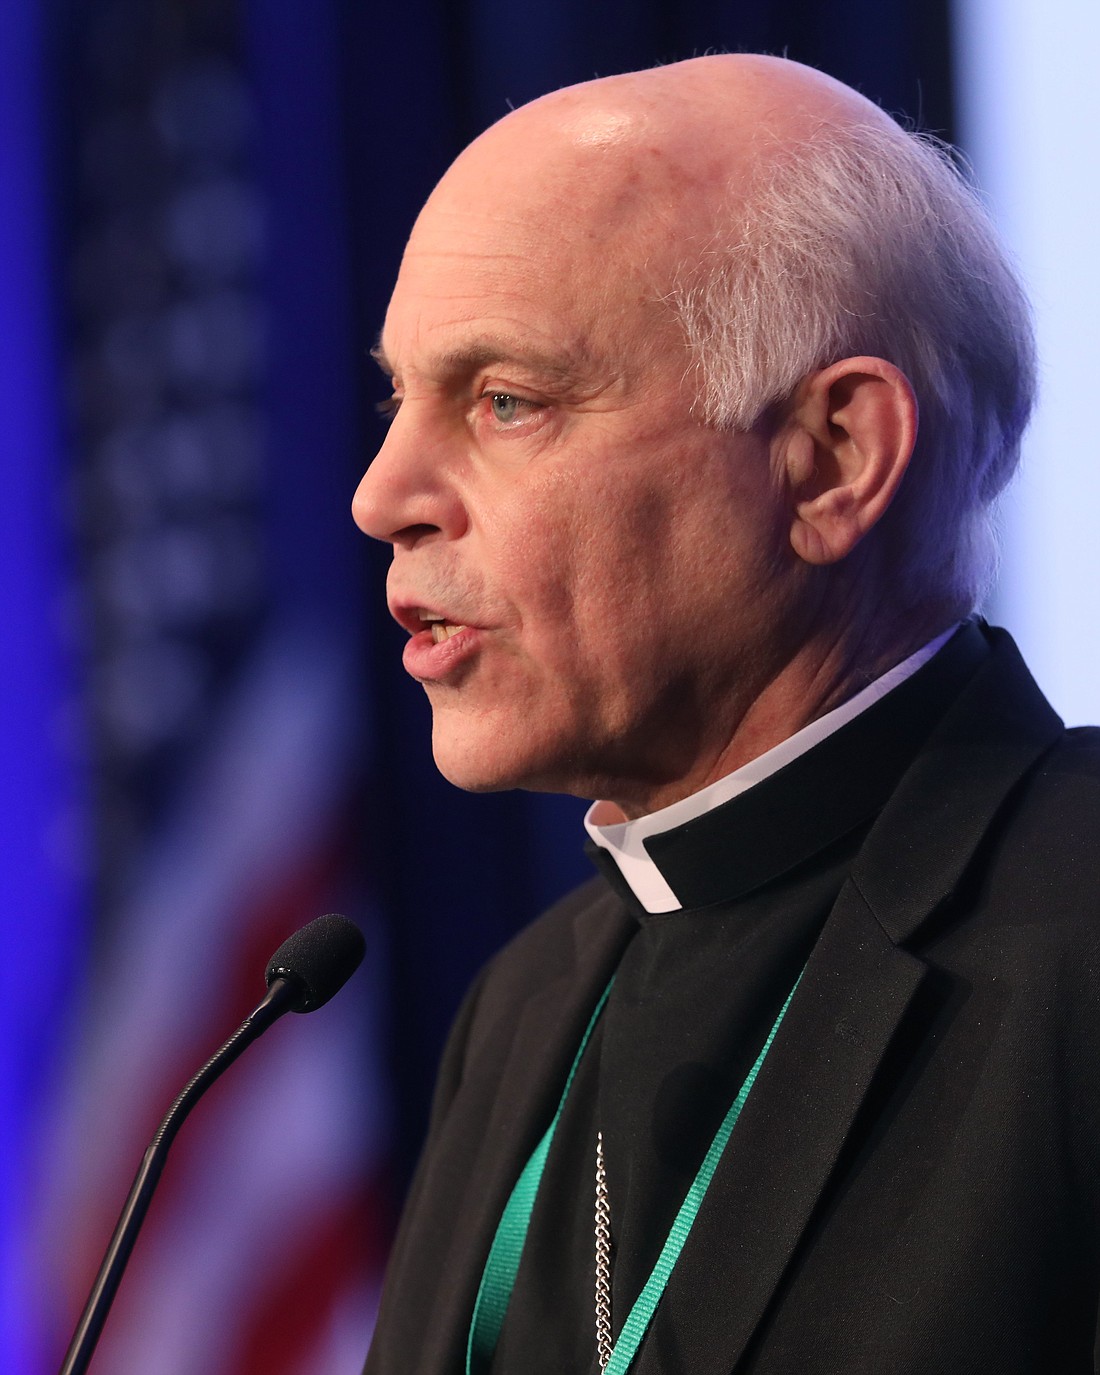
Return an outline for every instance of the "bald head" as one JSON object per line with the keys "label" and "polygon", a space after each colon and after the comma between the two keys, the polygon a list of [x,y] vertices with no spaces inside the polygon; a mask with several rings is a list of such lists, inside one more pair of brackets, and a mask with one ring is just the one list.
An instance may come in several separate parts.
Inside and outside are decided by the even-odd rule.
{"label": "bald head", "polygon": [[618,241],[644,251],[659,282],[660,267],[680,268],[690,245],[707,245],[728,223],[732,200],[767,178],[783,151],[827,130],[878,129],[884,138],[906,137],[878,107],[833,78],[795,62],[761,55],[732,54],[701,57],[659,68],[594,80],[550,93],[506,115],[462,152],[428,202],[427,215],[452,205],[491,204],[504,214],[529,212],[544,229],[547,216],[564,216],[580,241],[599,251]]}
{"label": "bald head", "polygon": [[901,136],[894,122],[870,101],[825,74],[785,59],[745,53],[699,57],[664,67],[598,79],[552,92],[508,114],[476,140],[459,158],[453,170],[501,152],[524,149],[535,165],[571,151],[581,164],[607,172],[696,193],[711,191],[724,198],[732,178],[751,169],[761,157],[769,160],[783,144],[799,142],[824,128],[858,128],[869,125]]}

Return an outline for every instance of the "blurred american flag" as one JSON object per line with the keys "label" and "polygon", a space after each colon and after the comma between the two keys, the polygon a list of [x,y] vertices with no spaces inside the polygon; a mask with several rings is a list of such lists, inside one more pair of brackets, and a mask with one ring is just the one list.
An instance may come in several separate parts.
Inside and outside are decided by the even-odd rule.
{"label": "blurred american flag", "polygon": [[[386,1184],[388,1109],[378,1061],[388,959],[361,825],[371,724],[347,504],[357,427],[345,270],[327,239],[341,214],[318,77],[293,93],[275,71],[284,59],[303,71],[332,39],[321,14],[303,10],[303,39],[268,21],[244,43],[234,0],[102,0],[65,7],[66,31],[66,356],[73,463],[63,504],[77,558],[69,600],[86,686],[79,728],[86,740],[94,880],[88,956],[57,1039],[63,1048],[38,1139],[31,1143],[30,1253],[29,1375],[56,1370],[145,1147],[178,1089],[263,997],[265,961],[289,932],[325,911],[342,910],[366,930],[366,965],[339,998],[312,1016],[282,1020],[206,1095],[178,1137],[95,1358],[95,1375],[333,1375],[358,1369],[367,1347],[391,1213]],[[275,148],[264,100],[288,112],[294,140]]]}
{"label": "blurred american flag", "polygon": [[367,965],[337,1000],[307,1018],[281,1021],[216,1085],[181,1131],[95,1360],[103,1375],[319,1374],[355,1370],[367,1347],[389,1217],[385,1188],[386,1109],[375,1056],[385,963],[379,927],[354,875],[354,808],[359,760],[348,754],[349,723],[359,704],[345,650],[304,627],[274,636],[260,647],[145,861],[99,955],[75,1038],[76,1049],[43,1164],[52,1186],[37,1232],[43,1243],[39,1286],[53,1340],[67,1339],[145,1146],[178,1088],[263,995],[263,967],[280,940],[308,918],[341,904],[368,933]]}

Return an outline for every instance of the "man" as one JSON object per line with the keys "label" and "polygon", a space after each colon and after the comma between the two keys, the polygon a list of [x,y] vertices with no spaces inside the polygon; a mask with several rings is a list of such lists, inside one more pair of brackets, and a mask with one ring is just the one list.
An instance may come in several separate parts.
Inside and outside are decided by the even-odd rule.
{"label": "man", "polygon": [[560,91],[510,115],[475,142],[445,175],[413,229],[378,351],[394,382],[393,425],[354,500],[359,526],[393,546],[389,607],[411,634],[404,665],[429,693],[436,763],[459,787],[556,789],[597,800],[587,821],[603,876],[544,916],[493,963],[466,1001],[444,1057],[428,1143],[393,1256],[368,1372],[578,1372],[1091,1372],[1099,1283],[1096,1075],[1100,748],[1093,733],[1065,733],[1004,635],[968,620],[989,574],[989,507],[1013,471],[1034,375],[1026,306],[979,209],[944,159],[851,91],[792,62],[718,55]]}

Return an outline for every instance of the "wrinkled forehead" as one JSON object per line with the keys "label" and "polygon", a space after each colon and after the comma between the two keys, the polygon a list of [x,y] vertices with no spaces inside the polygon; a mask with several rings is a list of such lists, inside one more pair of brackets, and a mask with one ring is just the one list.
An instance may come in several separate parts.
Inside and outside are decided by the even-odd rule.
{"label": "wrinkled forehead", "polygon": [[641,137],[638,121],[612,115],[578,124],[518,120],[492,130],[462,155],[433,193],[413,229],[388,314],[383,343],[394,360],[423,346],[439,353],[459,343],[458,336],[473,327],[499,335],[519,332],[559,340],[605,355],[641,355],[660,342],[644,338],[670,319],[665,301],[683,248],[681,214],[683,176],[656,142]]}

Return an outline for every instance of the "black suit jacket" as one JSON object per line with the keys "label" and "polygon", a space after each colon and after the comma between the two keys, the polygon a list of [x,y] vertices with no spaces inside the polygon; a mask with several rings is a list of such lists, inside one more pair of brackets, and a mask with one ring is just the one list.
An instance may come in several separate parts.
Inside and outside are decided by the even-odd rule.
{"label": "black suit jacket", "polygon": [[[993,631],[992,651],[952,703],[887,802],[858,853],[635,1361],[635,1375],[785,1375],[1082,1373],[1100,1369],[1095,1347],[1100,1268],[1100,731],[1066,731],[1034,685],[1007,635]],[[628,912],[603,880],[595,880],[550,911],[495,959],[467,998],[445,1053],[427,1142],[390,1264],[367,1375],[455,1375],[462,1370],[470,1316],[489,1245],[511,1186],[550,1119],[586,1020],[634,928]]]}

